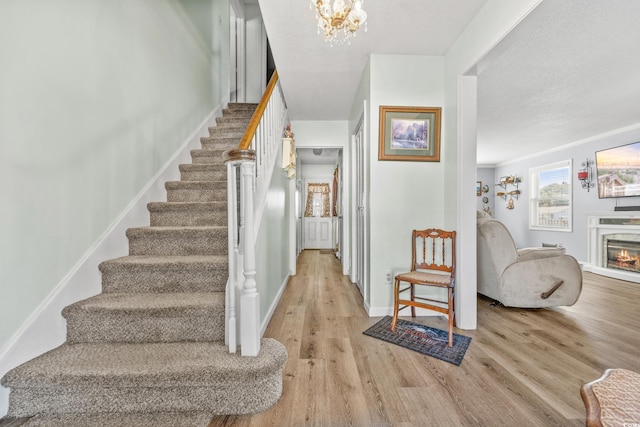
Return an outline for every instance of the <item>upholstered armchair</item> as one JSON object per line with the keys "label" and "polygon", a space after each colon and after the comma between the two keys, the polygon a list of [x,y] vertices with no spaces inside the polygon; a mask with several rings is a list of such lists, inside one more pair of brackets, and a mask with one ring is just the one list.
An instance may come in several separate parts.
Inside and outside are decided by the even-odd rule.
{"label": "upholstered armchair", "polygon": [[582,290],[582,269],[574,257],[565,254],[565,248],[531,248],[517,249],[511,235],[503,224],[482,211],[478,211],[477,225],[478,293],[498,301],[509,307],[534,308],[573,305],[577,300]]}

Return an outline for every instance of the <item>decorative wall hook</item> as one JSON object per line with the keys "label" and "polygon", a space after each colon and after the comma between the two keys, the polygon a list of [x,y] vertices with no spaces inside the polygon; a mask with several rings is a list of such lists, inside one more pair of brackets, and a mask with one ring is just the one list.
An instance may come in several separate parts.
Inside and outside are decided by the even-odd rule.
{"label": "decorative wall hook", "polygon": [[581,164],[583,168],[578,171],[578,178],[581,182],[581,186],[589,192],[590,188],[593,188],[596,184],[592,182],[593,174],[592,169],[594,161],[588,158]]}
{"label": "decorative wall hook", "polygon": [[496,192],[496,196],[503,198],[507,202],[506,209],[514,209],[515,205],[514,202],[514,198],[517,200],[522,192],[518,188],[521,182],[521,177],[517,175],[501,176],[496,186],[500,187],[500,191]]}

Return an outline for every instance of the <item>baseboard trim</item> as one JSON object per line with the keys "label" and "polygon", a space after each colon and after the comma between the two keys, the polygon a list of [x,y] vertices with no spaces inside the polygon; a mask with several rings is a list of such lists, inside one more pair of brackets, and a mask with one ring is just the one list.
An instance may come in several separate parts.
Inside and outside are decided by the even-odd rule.
{"label": "baseboard trim", "polygon": [[[365,303],[365,308],[370,318],[371,317],[376,317],[393,316],[393,307],[370,307]],[[416,310],[416,316],[442,316],[444,315],[438,312],[417,307]],[[400,312],[400,316],[409,316],[410,314],[409,308]]]}
{"label": "baseboard trim", "polygon": [[278,305],[292,275],[288,274],[285,278],[278,291],[271,305],[262,322],[261,327],[260,336],[263,336],[270,321]]}
{"label": "baseboard trim", "polygon": [[[125,233],[126,229],[148,224],[149,218],[147,203],[164,199],[166,195],[164,185],[166,181],[176,180],[179,175],[178,164],[191,162],[190,151],[200,147],[200,137],[209,135],[208,127],[215,126],[215,118],[222,115],[223,104],[210,113],[183,143],[175,153],[118,216],[112,224],[83,255],[22,325],[0,349],[0,377],[4,376],[9,370],[37,356],[62,344],[66,338],[66,323],[61,314],[62,309],[70,304],[97,294],[101,291],[101,278],[98,266],[100,262],[128,254],[128,245]],[[9,390],[0,385],[0,417],[7,415]]]}

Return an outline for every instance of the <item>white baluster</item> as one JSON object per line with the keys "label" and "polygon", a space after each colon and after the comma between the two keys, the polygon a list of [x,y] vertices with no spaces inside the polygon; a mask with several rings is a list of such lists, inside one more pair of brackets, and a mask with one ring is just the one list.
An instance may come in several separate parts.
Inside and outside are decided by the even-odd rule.
{"label": "white baluster", "polygon": [[227,327],[225,335],[225,343],[229,348],[229,353],[235,353],[237,348],[236,305],[237,271],[236,269],[238,244],[237,239],[237,198],[236,175],[236,166],[231,162],[227,162],[227,183],[228,205],[228,242],[229,264],[228,268],[229,276],[227,281],[225,299],[226,307],[225,314]]}
{"label": "white baluster", "polygon": [[260,349],[260,318],[259,295],[257,289],[255,277],[256,273],[255,260],[255,238],[254,234],[253,201],[254,193],[253,189],[254,173],[254,162],[243,162],[241,166],[241,184],[242,190],[241,195],[244,206],[245,221],[244,268],[244,275],[245,279],[240,303],[242,316],[241,329],[241,355],[246,356],[257,356]]}

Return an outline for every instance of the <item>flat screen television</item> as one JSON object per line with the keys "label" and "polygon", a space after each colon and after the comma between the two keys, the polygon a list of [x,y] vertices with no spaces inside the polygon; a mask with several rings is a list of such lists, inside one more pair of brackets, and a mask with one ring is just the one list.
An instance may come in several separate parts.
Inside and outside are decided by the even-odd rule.
{"label": "flat screen television", "polygon": [[612,198],[640,196],[640,142],[637,142],[595,152],[596,162],[598,193],[599,198]]}

